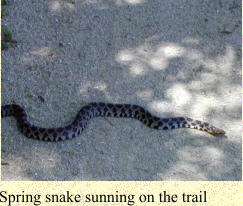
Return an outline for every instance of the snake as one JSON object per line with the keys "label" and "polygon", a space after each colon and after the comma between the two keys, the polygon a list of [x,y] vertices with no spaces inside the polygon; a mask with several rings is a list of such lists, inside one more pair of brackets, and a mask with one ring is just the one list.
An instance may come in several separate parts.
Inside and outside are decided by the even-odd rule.
{"label": "snake", "polygon": [[96,117],[110,117],[131,118],[136,119],[140,121],[147,126],[154,129],[161,130],[170,130],[180,128],[191,128],[199,130],[204,131],[212,135],[224,135],[225,131],[209,124],[209,123],[197,120],[187,117],[181,117],[161,118],[153,115],[148,111],[142,107],[138,105],[130,104],[118,104],[98,102],[92,102],[94,103],[89,103],[83,106],[77,114],[73,122],[67,126],[56,128],[47,128],[39,127],[31,123],[28,119],[28,117],[24,109],[20,106],[16,104],[12,104],[1,106],[1,118],[12,116],[17,120],[17,126],[20,132],[29,138],[45,141],[52,141],[52,142],[71,139],[80,135],[81,133],[86,127],[90,119]]}

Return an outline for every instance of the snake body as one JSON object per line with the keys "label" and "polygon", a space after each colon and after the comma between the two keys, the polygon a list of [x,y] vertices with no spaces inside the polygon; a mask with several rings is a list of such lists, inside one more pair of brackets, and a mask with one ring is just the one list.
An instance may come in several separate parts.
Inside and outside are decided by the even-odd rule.
{"label": "snake body", "polygon": [[225,134],[225,131],[221,129],[215,127],[206,122],[204,122],[186,117],[160,118],[153,115],[142,107],[137,105],[127,104],[122,104],[100,103],[96,102],[94,103],[90,103],[82,107],[71,124],[64,127],[56,128],[44,128],[36,126],[32,124],[28,121],[27,115],[24,109],[20,106],[15,104],[5,105],[1,107],[1,117],[4,118],[10,116],[15,117],[17,121],[17,125],[20,131],[26,136],[30,138],[46,141],[57,141],[71,139],[81,134],[84,129],[91,118],[102,116],[109,117],[132,118],[139,120],[147,126],[154,129],[163,130],[168,130],[180,128],[192,128],[204,131],[209,133],[213,135],[221,135]]}

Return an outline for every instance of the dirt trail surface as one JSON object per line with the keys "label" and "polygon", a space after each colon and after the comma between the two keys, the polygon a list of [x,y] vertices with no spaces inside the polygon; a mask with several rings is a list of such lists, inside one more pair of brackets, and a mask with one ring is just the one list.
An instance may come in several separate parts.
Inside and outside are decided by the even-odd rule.
{"label": "dirt trail surface", "polygon": [[56,143],[39,141],[27,138],[18,131],[14,117],[2,119],[1,142],[2,156],[2,180],[241,180],[241,52],[241,1],[198,1],[122,0],[116,1],[62,0],[28,0],[24,1],[9,0],[6,8],[9,14],[1,21],[12,28],[14,39],[18,42],[2,52],[2,104],[16,103],[24,107],[32,123],[44,127],[59,127],[71,122],[81,107],[90,102],[107,102],[137,104],[144,107],[154,114],[162,117],[179,116],[186,116],[208,122],[226,131],[226,137],[214,137],[204,132],[188,129],[181,129],[170,131],[159,131],[148,128],[138,121],[131,119],[95,118],[91,120],[87,127],[80,136],[72,140]]}

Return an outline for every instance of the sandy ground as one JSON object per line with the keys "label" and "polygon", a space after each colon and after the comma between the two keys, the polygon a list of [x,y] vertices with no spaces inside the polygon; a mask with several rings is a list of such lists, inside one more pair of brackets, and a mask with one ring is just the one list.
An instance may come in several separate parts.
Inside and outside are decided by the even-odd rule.
{"label": "sandy ground", "polygon": [[92,120],[86,129],[79,137],[69,141],[55,143],[38,141],[26,138],[17,130],[15,118],[2,119],[1,170],[2,180],[241,180],[241,157],[242,153],[241,126],[241,0],[223,1],[200,0],[196,1],[124,0],[91,1],[87,0],[28,0],[24,1],[9,0],[6,8],[9,14],[2,23],[10,26],[13,31],[13,36],[18,42],[2,53],[2,104],[17,103],[24,106],[32,122],[39,126],[48,127],[62,126],[72,121],[77,112],[84,104],[95,101],[137,104],[143,106],[156,115],[164,117],[185,115],[197,119],[207,121],[226,131],[226,137],[215,137],[203,132],[187,129],[168,131],[158,131],[148,128],[136,120],[128,119],[97,118]]}

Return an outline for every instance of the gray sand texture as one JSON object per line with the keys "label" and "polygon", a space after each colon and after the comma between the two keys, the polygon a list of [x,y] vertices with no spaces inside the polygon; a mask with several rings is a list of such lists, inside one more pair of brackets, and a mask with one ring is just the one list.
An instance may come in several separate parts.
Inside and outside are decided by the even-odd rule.
{"label": "gray sand texture", "polygon": [[164,117],[186,116],[208,122],[226,131],[226,137],[215,137],[205,132],[189,129],[179,129],[168,131],[154,130],[133,119],[103,117],[92,119],[80,136],[71,140],[56,143],[39,141],[27,138],[18,131],[15,118],[4,118],[1,122],[1,180],[149,180],[210,180],[241,181],[242,169],[241,162],[242,152],[241,121],[241,1],[181,0],[166,1],[156,0],[102,0],[98,1],[84,0],[28,0],[24,1],[9,0],[6,7],[8,15],[2,20],[2,24],[10,26],[13,32],[13,38],[18,42],[2,52],[1,86],[2,90],[2,105],[15,103],[24,107],[32,124],[44,127],[57,127],[69,124],[83,105],[92,102],[103,102],[139,104],[157,116]]}

